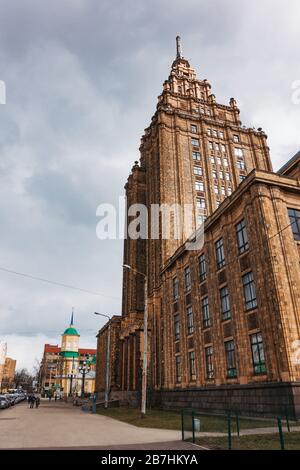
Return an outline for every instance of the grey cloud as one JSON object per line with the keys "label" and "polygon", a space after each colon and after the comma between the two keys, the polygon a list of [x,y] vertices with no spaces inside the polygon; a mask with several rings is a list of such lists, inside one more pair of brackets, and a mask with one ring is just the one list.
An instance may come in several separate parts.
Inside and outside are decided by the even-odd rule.
{"label": "grey cloud", "polygon": [[241,119],[248,125],[262,126],[268,134],[275,169],[299,148],[299,107],[291,103],[291,83],[300,78],[298,55],[300,6],[298,1],[291,0],[287,6],[276,0],[244,2],[213,0],[173,0],[100,0],[41,0],[1,1],[0,24],[0,78],[7,83],[7,104],[0,107],[0,203],[1,225],[0,265],[39,276],[111,295],[115,298],[88,295],[0,272],[0,333],[10,335],[10,355],[16,354],[22,365],[22,339],[34,334],[35,352],[46,340],[58,337],[67,321],[73,305],[76,309],[79,328],[92,344],[93,334],[101,324],[91,313],[95,310],[111,313],[120,313],[122,241],[99,241],[96,237],[96,208],[100,202],[117,202],[132,164],[138,157],[139,139],[155,110],[156,99],[167,76],[175,53],[175,35],[182,35],[184,55],[190,60],[200,78],[207,78],[211,83],[218,100],[225,103],[235,95],[241,108]]}

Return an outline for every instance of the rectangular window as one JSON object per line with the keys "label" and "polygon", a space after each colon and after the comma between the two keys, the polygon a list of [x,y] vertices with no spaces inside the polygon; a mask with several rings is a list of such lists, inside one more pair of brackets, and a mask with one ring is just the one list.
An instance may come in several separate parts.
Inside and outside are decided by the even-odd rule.
{"label": "rectangular window", "polygon": [[232,194],[232,189],[230,188],[227,189],[227,194],[230,195]]}
{"label": "rectangular window", "polygon": [[192,146],[200,147],[199,146],[199,139],[193,138],[192,137],[191,142]]}
{"label": "rectangular window", "polygon": [[178,341],[180,338],[180,316],[181,315],[178,314],[174,315],[174,337],[175,341]]}
{"label": "rectangular window", "polygon": [[217,157],[217,161],[218,165],[222,165],[222,161],[220,157]]}
{"label": "rectangular window", "polygon": [[231,318],[230,300],[229,295],[228,287],[227,286],[220,289],[220,294],[221,312],[222,320],[227,320]]}
{"label": "rectangular window", "polygon": [[209,127],[207,130],[207,133],[210,137],[211,135],[211,130]]}
{"label": "rectangular window", "polygon": [[176,356],[175,358],[176,376],[176,383],[181,383],[182,379],[182,369],[181,360],[181,356]]}
{"label": "rectangular window", "polygon": [[217,194],[219,194],[219,190],[218,186],[214,186],[214,190],[215,194],[219,195]]}
{"label": "rectangular window", "polygon": [[219,137],[222,139],[224,139],[224,134],[221,130],[219,133]]}
{"label": "rectangular window", "polygon": [[215,160],[214,156],[211,156],[210,159],[211,163],[214,164],[215,164]]}
{"label": "rectangular window", "polygon": [[191,125],[191,132],[193,133],[197,133],[197,126],[195,125]]}
{"label": "rectangular window", "polygon": [[205,256],[203,253],[199,258],[199,274],[200,282],[204,281],[206,278],[207,274],[206,269],[206,265]]}
{"label": "rectangular window", "polygon": [[246,227],[245,221],[244,219],[236,225],[236,229],[237,239],[239,254],[243,253],[249,249],[249,245],[247,232]]}
{"label": "rectangular window", "polygon": [[201,300],[202,315],[203,321],[203,327],[206,328],[210,327],[211,325],[210,314],[209,309],[209,305],[208,298],[207,296]]}
{"label": "rectangular window", "polygon": [[233,141],[236,143],[240,142],[239,141],[239,136],[238,135],[234,135],[233,137]]}
{"label": "rectangular window", "polygon": [[212,172],[212,175],[215,180],[216,178],[217,180],[217,173],[214,169]]}
{"label": "rectangular window", "polygon": [[252,358],[254,371],[255,374],[261,374],[266,372],[265,356],[264,351],[263,341],[262,338],[261,333],[257,333],[250,336],[252,354]]}
{"label": "rectangular window", "polygon": [[213,144],[213,142],[209,142],[209,149],[212,150],[214,149]]}
{"label": "rectangular window", "polygon": [[193,150],[192,155],[193,160],[199,161],[201,160],[201,156],[199,152],[194,151]]}
{"label": "rectangular window", "polygon": [[226,152],[226,147],[223,143],[221,146],[223,154],[224,153]]}
{"label": "rectangular window", "polygon": [[292,231],[293,232],[294,240],[299,241],[300,241],[300,210],[290,208],[289,210],[288,208],[288,214],[290,219]]}
{"label": "rectangular window", "polygon": [[238,157],[243,157],[243,150],[240,148],[235,148],[234,151],[235,156]]}
{"label": "rectangular window", "polygon": [[228,181],[230,181],[230,175],[227,171],[225,174],[225,179]]}
{"label": "rectangular window", "polygon": [[235,348],[234,341],[232,340],[225,342],[225,343],[226,365],[227,363],[227,376],[230,377],[236,377],[237,375],[236,363],[235,352]]}
{"label": "rectangular window", "polygon": [[213,349],[211,346],[205,348],[205,353],[206,371],[206,375],[207,379],[211,379],[214,378],[214,374],[213,355]]}
{"label": "rectangular window", "polygon": [[243,286],[244,290],[244,294],[246,310],[250,310],[256,308],[257,306],[256,291],[255,284],[252,271],[248,273],[242,277]]}
{"label": "rectangular window", "polygon": [[244,162],[239,160],[238,162],[237,160],[237,167],[241,170],[245,170],[246,166],[245,168],[245,164]]}
{"label": "rectangular window", "polygon": [[202,176],[203,174],[203,169],[200,167],[194,167],[194,174],[198,176]]}
{"label": "rectangular window", "polygon": [[188,353],[189,359],[189,369],[190,381],[195,381],[196,379],[196,375],[195,358],[195,352],[193,351]]}
{"label": "rectangular window", "polygon": [[218,151],[220,151],[220,147],[218,143],[215,143],[215,147],[216,151],[220,152]]}
{"label": "rectangular window", "polygon": [[225,266],[225,256],[224,249],[223,238],[220,238],[215,244],[216,257],[217,265],[217,269],[219,269]]}
{"label": "rectangular window", "polygon": [[240,181],[243,182],[245,180],[246,176],[244,175],[240,175]]}
{"label": "rectangular window", "polygon": [[226,167],[228,167],[228,160],[224,158],[223,161],[223,165]]}
{"label": "rectangular window", "polygon": [[173,300],[176,301],[179,297],[179,282],[177,277],[175,277],[175,279],[174,277],[172,281],[173,295]]}
{"label": "rectangular window", "polygon": [[191,275],[190,268],[188,265],[184,270],[185,289],[188,290],[192,289],[191,288]]}
{"label": "rectangular window", "polygon": [[193,314],[192,307],[188,307],[187,310],[187,323],[188,335],[189,335],[193,334],[194,330],[193,318]]}
{"label": "rectangular window", "polygon": [[204,183],[202,182],[197,182],[196,181],[195,186],[196,191],[204,191]]}
{"label": "rectangular window", "polygon": [[197,208],[201,209],[205,209],[206,205],[205,199],[203,198],[198,198],[197,201]]}
{"label": "rectangular window", "polygon": [[214,137],[218,137],[217,131],[215,130],[213,130],[213,135]]}

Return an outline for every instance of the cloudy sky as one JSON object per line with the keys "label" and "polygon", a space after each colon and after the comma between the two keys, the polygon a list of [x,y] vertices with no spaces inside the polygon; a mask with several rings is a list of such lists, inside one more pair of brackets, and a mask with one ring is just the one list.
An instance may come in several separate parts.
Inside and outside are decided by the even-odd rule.
{"label": "cloudy sky", "polygon": [[[5,81],[7,89],[7,105],[0,105],[0,203],[1,225],[0,248],[0,340],[8,341],[8,354],[18,359],[18,366],[31,368],[36,357],[40,359],[44,342],[58,343],[74,306],[77,326],[81,334],[81,346],[95,347],[95,334],[103,322],[92,314],[95,310],[109,314],[120,313],[121,285],[122,241],[99,241],[96,236],[96,208],[101,202],[117,203],[132,164],[138,157],[139,140],[155,109],[156,99],[167,76],[175,53],[175,35],[181,34],[184,56],[189,59],[201,79],[208,78],[218,101],[227,104],[231,95],[236,98],[241,109],[243,123],[262,128],[267,132],[275,170],[300,148],[300,106],[292,99],[294,87],[300,79],[299,34],[300,1],[253,0],[249,2],[233,0],[51,0],[0,0],[0,79]],[[74,286],[101,294],[95,295],[53,285],[7,272],[2,268]]]}

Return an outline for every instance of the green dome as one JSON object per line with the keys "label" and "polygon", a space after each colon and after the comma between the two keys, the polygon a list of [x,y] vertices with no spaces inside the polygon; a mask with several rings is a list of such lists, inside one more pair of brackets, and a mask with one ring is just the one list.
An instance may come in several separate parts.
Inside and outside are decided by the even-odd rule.
{"label": "green dome", "polygon": [[65,335],[80,336],[77,331],[73,326],[68,327],[66,330],[65,330],[63,334]]}

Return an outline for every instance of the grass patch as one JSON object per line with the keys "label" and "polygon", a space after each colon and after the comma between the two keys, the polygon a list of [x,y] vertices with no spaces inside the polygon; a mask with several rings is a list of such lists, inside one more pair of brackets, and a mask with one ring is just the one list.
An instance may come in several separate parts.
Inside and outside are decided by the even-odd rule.
{"label": "grass patch", "polygon": [[131,408],[119,407],[120,408],[102,409],[97,409],[97,413],[106,416],[140,427],[153,428],[164,429],[177,430],[181,430],[181,416],[178,412],[155,410],[148,410],[146,415],[142,420],[141,417],[140,410]]}
{"label": "grass patch", "polygon": [[[96,413],[103,415],[140,427],[176,430],[181,430],[181,413],[177,411],[168,411],[155,409],[147,410],[146,418],[140,419],[140,410],[131,408],[121,407],[117,408],[110,408],[106,410],[102,408],[98,409]],[[223,416],[200,415],[201,427],[201,432],[216,432],[227,433],[227,418]],[[251,419],[245,418],[240,418],[239,422],[240,426],[240,430],[253,428],[272,427],[277,428],[277,422],[273,420]],[[191,430],[191,417],[185,416],[185,430]],[[236,432],[236,420],[232,418],[232,432]]]}
{"label": "grass patch", "polygon": [[[243,436],[239,438],[235,437],[232,438],[232,450],[280,450],[279,434],[269,434],[267,435],[257,435]],[[228,441],[226,437],[203,437],[196,440],[197,444],[216,450],[223,450],[228,448]],[[300,450],[300,433],[298,432],[284,433],[285,449],[288,450]]]}

